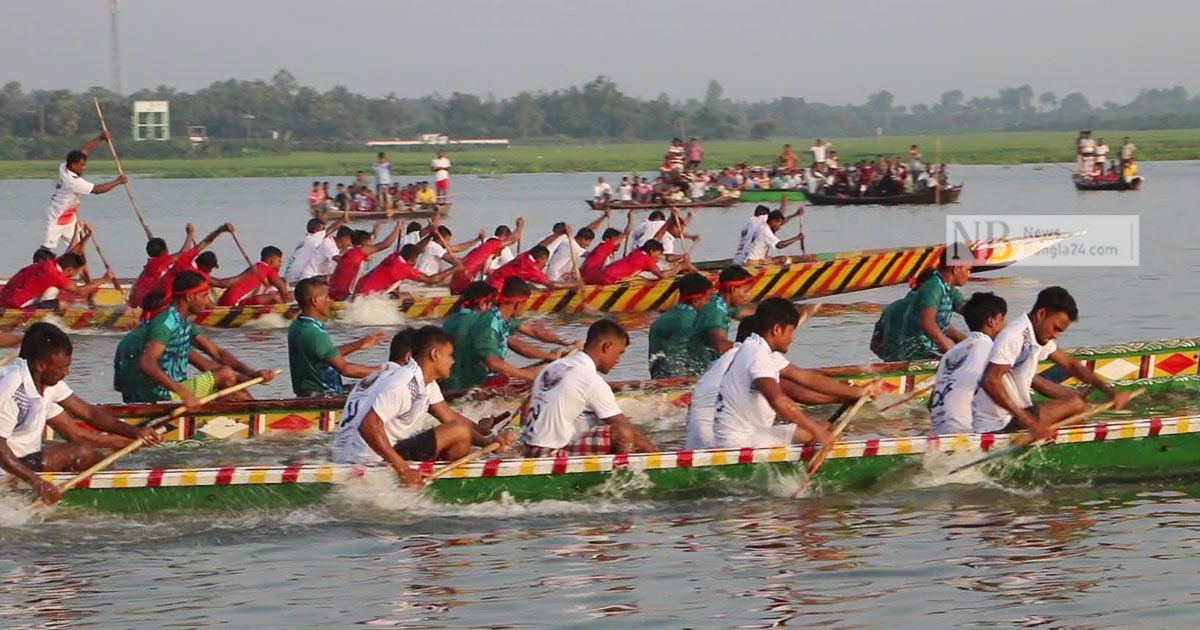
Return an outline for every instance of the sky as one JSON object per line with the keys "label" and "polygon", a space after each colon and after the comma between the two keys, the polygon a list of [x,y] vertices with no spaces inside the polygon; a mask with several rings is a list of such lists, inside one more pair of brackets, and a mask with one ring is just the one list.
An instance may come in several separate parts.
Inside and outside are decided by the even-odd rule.
{"label": "sky", "polygon": [[[1038,92],[1083,92],[1093,104],[1130,101],[1141,87],[1185,87],[1192,93],[1200,92],[1200,64],[1195,63],[1194,27],[1200,20],[1200,1],[1144,0],[1134,3],[1105,0],[854,0],[849,2],[664,0],[476,0],[464,1],[338,0],[121,0],[120,21],[124,93],[165,84],[189,92],[223,79],[267,79],[285,67],[303,84],[325,89],[341,84],[358,93],[410,97],[458,91],[503,98],[524,90],[551,90],[584,83],[601,74],[613,79],[627,94],[650,99],[665,91],[673,99],[703,98],[709,79],[719,80],[728,99],[752,101],[791,96],[830,104],[861,103],[872,92],[887,88],[899,104],[932,103],[946,90],[962,89],[968,97],[994,95],[998,88],[1029,83]],[[7,19],[0,42],[0,83],[17,80],[27,89],[84,89],[109,85],[108,0],[0,0]]]}

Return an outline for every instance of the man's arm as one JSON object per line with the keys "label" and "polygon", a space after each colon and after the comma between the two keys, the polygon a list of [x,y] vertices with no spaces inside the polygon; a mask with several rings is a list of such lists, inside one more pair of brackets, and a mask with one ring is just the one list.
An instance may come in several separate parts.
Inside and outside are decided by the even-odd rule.
{"label": "man's arm", "polygon": [[515,331],[543,342],[568,347],[574,344],[565,340],[556,334],[545,328],[528,322],[523,322]]}
{"label": "man's arm", "polygon": [[918,316],[920,327],[923,333],[931,339],[940,349],[944,353],[951,349],[956,343],[952,336],[952,332],[957,334],[960,338],[964,335],[951,327],[944,331],[941,330],[936,320],[938,309],[926,307],[921,309]]}
{"label": "man's arm", "polygon": [[245,273],[225,278],[209,277],[209,284],[211,287],[222,288],[227,288],[231,287],[244,277]]}
{"label": "man's arm", "polygon": [[1031,431],[1035,432],[1039,429],[1037,421],[1025,408],[1021,406],[1011,397],[1003,379],[1007,377],[1011,379],[1010,373],[1012,366],[993,363],[989,362],[984,372],[980,384],[986,394],[999,406],[1010,413],[1023,425]]}
{"label": "man's arm", "polygon": [[343,356],[347,356],[356,352],[376,346],[384,342],[387,338],[386,334],[380,331],[376,331],[355,341],[338,346],[339,353]]}
{"label": "man's arm", "polygon": [[429,285],[437,285],[445,283],[453,274],[461,268],[461,263],[453,267],[434,274],[424,274],[414,279],[418,282]]}
{"label": "man's arm", "polygon": [[362,251],[369,256],[381,251],[385,250],[392,246],[398,239],[402,226],[402,222],[398,220],[390,234],[384,240],[371,244],[362,245]]}
{"label": "man's arm", "polygon": [[[447,254],[457,254],[485,241],[486,237],[485,231],[481,230],[476,238],[453,245],[446,244]],[[444,255],[442,259],[453,264],[452,260],[455,260],[452,255],[449,259]]]}
{"label": "man's arm", "polygon": [[292,301],[293,297],[289,289],[287,282],[283,279],[281,275],[277,274],[267,280],[279,293],[283,302],[287,303]]}
{"label": "man's arm", "polygon": [[108,133],[102,130],[101,133],[80,147],[80,151],[86,155],[89,155],[98,146],[100,142],[106,141],[110,137]]}
{"label": "man's arm", "polygon": [[544,350],[531,343],[510,336],[507,342],[507,346],[512,350],[521,356],[546,362],[552,361],[562,357],[564,351],[558,350],[553,352]]}
{"label": "man's arm", "polygon": [[125,184],[128,180],[126,175],[118,175],[118,177],[108,182],[94,185],[91,194],[99,195],[106,193],[119,186]]}
{"label": "man's arm", "polygon": [[489,371],[507,376],[512,379],[533,381],[536,377],[541,368],[531,366],[522,368],[512,365],[496,355],[490,355],[485,358],[484,362]]}
{"label": "man's arm", "polygon": [[202,250],[207,249],[222,233],[231,232],[233,228],[232,224],[228,223],[225,223],[214,230],[210,233],[201,241],[195,246]]}
{"label": "man's arm", "polygon": [[403,484],[408,487],[420,487],[424,482],[425,475],[410,466],[399,454],[394,448],[388,437],[382,420],[372,408],[359,426],[359,432],[365,443],[391,466],[400,478]]}
{"label": "man's arm", "polygon": [[194,346],[218,361],[223,365],[231,368],[247,378],[255,378],[262,377],[266,383],[273,379],[275,374],[274,370],[255,370],[246,365],[229,352],[214,343],[204,335],[197,335],[191,341]]}
{"label": "man's arm", "polygon": [[105,409],[91,405],[76,395],[72,395],[58,403],[66,412],[57,416],[52,421],[57,420],[63,423],[70,423],[70,418],[67,414],[81,420],[101,432],[118,435],[133,440],[142,439],[148,444],[158,444],[162,439],[155,429],[142,429],[126,423],[118,419]]}
{"label": "man's arm", "polygon": [[502,241],[504,247],[510,246],[521,241],[525,224],[523,217],[517,217],[515,224],[515,228],[509,236],[505,237]]}
{"label": "man's arm", "polygon": [[189,223],[186,226],[186,232],[185,239],[180,249],[176,252],[175,256],[178,257],[188,250],[195,246],[195,228],[193,224]]}
{"label": "man's arm", "polygon": [[714,328],[709,331],[707,335],[707,339],[710,346],[714,348],[718,355],[723,354],[734,346],[728,339],[725,330],[718,328]]}
{"label": "man's arm", "polygon": [[375,371],[376,367],[371,367],[347,361],[343,355],[339,353],[326,363],[343,376],[350,378],[364,378]]}
{"label": "man's arm", "polygon": [[0,331],[0,348],[16,347],[21,343],[23,336],[18,334]]}
{"label": "man's arm", "polygon": [[1096,375],[1094,371],[1068,353],[1060,349],[1056,349],[1049,357],[1051,361],[1094,389],[1101,391],[1107,395],[1114,404],[1113,408],[1119,410],[1125,408],[1132,396],[1131,392],[1121,392],[1116,390],[1111,383],[1106,382]]}
{"label": "man's arm", "polygon": [[811,436],[813,441],[819,442],[824,446],[828,446],[832,438],[828,428],[821,423],[814,421],[797,406],[784,394],[779,382],[774,379],[766,377],[754,379],[754,386],[767,400],[772,408],[777,414],[805,431]]}
{"label": "man's arm", "polygon": [[806,369],[790,364],[781,371],[781,378],[818,393],[830,396],[844,402],[855,401],[872,390],[867,387],[857,387],[833,378],[818,371]]}
{"label": "man's arm", "polygon": [[428,412],[442,424],[457,420],[465,421],[470,424],[472,445],[482,448],[498,442],[501,450],[507,449],[517,436],[517,432],[501,432],[499,436],[493,437],[480,430],[477,423],[454,410],[447,402],[444,401],[430,405]]}
{"label": "man's arm", "polygon": [[7,440],[0,438],[0,467],[28,483],[40,500],[48,504],[53,504],[60,500],[61,494],[57,487],[43,480],[38,473],[27,466],[14,454],[7,444]]}

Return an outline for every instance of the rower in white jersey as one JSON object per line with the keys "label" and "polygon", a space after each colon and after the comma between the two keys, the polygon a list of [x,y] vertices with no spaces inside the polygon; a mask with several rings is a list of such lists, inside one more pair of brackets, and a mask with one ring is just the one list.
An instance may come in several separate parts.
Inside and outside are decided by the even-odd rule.
{"label": "rower in white jersey", "polygon": [[760,226],[765,224],[770,210],[767,206],[759,204],[755,209],[753,216],[747,219],[741,228],[739,234],[739,241],[735,252],[734,259],[744,259],[744,253],[746,248],[749,244],[750,239]]}
{"label": "rower in white jersey", "polygon": [[[91,405],[76,395],[64,380],[71,366],[73,348],[69,337],[60,329],[50,323],[38,322],[28,327],[21,341],[20,357],[0,370],[0,467],[29,484],[42,502],[55,503],[62,495],[54,485],[42,480],[38,473],[44,471],[83,471],[100,461],[109,452],[104,448],[122,448],[134,439],[143,439],[149,444],[156,444],[162,439],[154,429],[140,429],[119,420],[103,408]],[[67,443],[44,443],[46,425],[71,441]],[[77,420],[82,420],[97,431],[80,428]]]}
{"label": "rower in white jersey", "polygon": [[803,214],[802,206],[794,213],[790,215],[785,214],[786,199],[781,205],[781,209],[769,212],[761,223],[755,226],[749,226],[749,234],[745,241],[744,247],[740,244],[734,258],[734,263],[740,265],[751,263],[786,262],[786,257],[771,257],[777,250],[784,249],[797,242],[803,242],[804,236],[802,231],[795,237],[788,239],[781,239],[776,235],[780,229],[794,218]]}
{"label": "rower in white jersey", "polygon": [[75,235],[77,224],[77,217],[82,195],[93,194],[103,194],[127,182],[126,175],[119,175],[116,179],[96,185],[82,178],[87,169],[89,153],[101,142],[109,138],[107,131],[102,133],[77,150],[68,153],[63,163],[59,164],[57,181],[47,212],[47,224],[42,247],[52,250],[56,249],[60,241],[70,242]]}
{"label": "rower in white jersey", "polygon": [[[466,455],[472,445],[483,447],[499,441],[502,450],[510,445],[514,436],[508,432],[494,438],[483,434],[476,424],[449,407],[442,396],[436,380],[448,378],[453,361],[454,338],[437,326],[425,326],[414,333],[412,340],[412,360],[368,377],[373,380],[361,394],[349,397],[332,444],[333,461],[337,463],[370,464],[386,463],[393,469],[406,487],[421,487],[427,479],[417,468],[410,466],[409,461],[456,459]],[[426,411],[442,424],[431,429],[423,430]]]}
{"label": "rower in white jersey", "polygon": [[[1085,403],[1079,391],[1058,384],[1038,375],[1038,364],[1047,358],[1083,383],[1108,395],[1118,410],[1124,408],[1130,398],[1130,392],[1118,392],[1084,364],[1057,347],[1056,340],[1079,317],[1075,301],[1065,289],[1055,286],[1042,290],[1029,314],[1011,320],[995,339],[979,388],[973,401],[973,430],[979,433],[1029,429],[1039,440],[1050,436],[1049,427],[1058,421],[1085,410]],[[1034,406],[1031,396],[1031,388],[1050,399]]]}
{"label": "rower in white jersey", "polygon": [[937,435],[973,432],[973,400],[986,367],[994,339],[1006,325],[1007,303],[993,293],[976,292],[963,306],[962,313],[970,332],[965,339],[951,348],[940,358],[928,404],[931,416],[930,434]]}
{"label": "rower in white jersey", "polygon": [[520,439],[526,457],[549,457],[611,453],[652,452],[655,446],[633,426],[618,406],[611,388],[600,374],[606,374],[615,366],[628,346],[629,336],[620,325],[610,320],[602,319],[589,326],[583,350],[552,362],[538,374],[533,383],[530,397],[525,407],[526,427]]}
{"label": "rower in white jersey", "polygon": [[[588,247],[590,247],[595,238],[595,230],[609,219],[610,212],[606,209],[601,216],[586,226],[577,230],[573,238],[569,237],[569,226],[563,225],[563,233],[546,248],[550,251],[550,256],[545,269],[545,273],[550,280],[557,282],[565,280],[569,276],[571,280],[579,280],[574,277],[576,268],[581,266]],[[559,228],[557,223],[554,228]]]}
{"label": "rower in white jersey", "polygon": [[647,218],[635,228],[632,236],[634,249],[639,248],[650,240],[657,240],[656,236],[666,222],[666,215],[660,210],[656,210],[651,212]]}
{"label": "rower in white jersey", "polygon": [[[686,421],[686,448],[690,450],[715,448],[714,422],[720,383],[729,370],[739,348],[750,335],[759,333],[758,320],[753,314],[739,321],[735,344],[715,361],[709,369],[697,382],[692,394]],[[864,395],[875,396],[882,392],[882,383],[876,382],[864,387],[857,387],[832,378],[817,370],[806,369],[790,364],[780,370],[780,386],[788,397],[796,403],[814,405],[837,403],[851,403]],[[809,315],[816,310],[805,307]]]}

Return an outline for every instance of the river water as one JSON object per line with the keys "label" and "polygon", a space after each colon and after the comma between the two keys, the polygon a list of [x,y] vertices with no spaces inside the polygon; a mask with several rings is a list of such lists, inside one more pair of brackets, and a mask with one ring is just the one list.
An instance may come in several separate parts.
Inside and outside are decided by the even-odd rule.
{"label": "river water", "polygon": [[[575,503],[497,504],[458,508],[429,505],[386,487],[338,497],[327,504],[291,511],[231,515],[177,514],[119,518],[61,510],[48,520],[31,518],[16,495],[0,496],[0,627],[191,627],[223,624],[235,627],[402,626],[583,626],[609,622],[637,626],[706,627],[830,624],[840,626],[1184,626],[1194,611],[1200,485],[1191,483],[1030,489],[1003,487],[982,477],[970,485],[929,478],[911,486],[796,501],[781,493],[687,502],[652,502],[615,497]],[[1076,295],[1083,316],[1062,338],[1066,346],[1194,336],[1193,311],[1200,299],[1190,277],[1200,265],[1191,201],[1200,197],[1200,162],[1146,163],[1147,186],[1137,193],[1075,193],[1064,170],[1056,167],[957,167],[953,176],[967,184],[956,214],[1135,214],[1141,217],[1141,259],[1138,267],[1018,267],[980,278],[965,289],[997,291],[1016,313],[1027,309],[1038,289],[1060,283]],[[249,251],[271,243],[288,251],[302,235],[308,179],[134,180],[135,192],[151,226],[175,248],[189,220],[202,232],[232,220]],[[455,177],[454,240],[523,214],[531,243],[559,219],[578,227],[595,216],[583,203],[596,174]],[[945,210],[925,208],[819,208],[805,214],[809,252],[930,243],[943,238]],[[814,366],[870,361],[866,343],[879,306],[904,294],[895,288],[829,298],[828,303],[866,302],[845,315],[815,318],[798,335],[790,356],[799,364]],[[23,266],[41,238],[44,206],[53,182],[0,180],[0,229],[7,235],[0,259],[3,276]],[[120,276],[135,276],[144,260],[142,233],[120,192],[87,199],[82,210]],[[78,335],[70,384],[90,401],[111,401],[111,359],[119,334],[87,330]],[[276,440],[268,444],[184,447],[143,454],[141,461],[163,464],[321,453],[319,442]],[[275,327],[211,331],[214,339],[257,368],[285,365],[285,330]],[[751,205],[697,212],[698,259],[726,258]],[[635,341],[611,378],[646,378],[645,316],[622,316]],[[676,435],[681,416],[636,407],[629,413],[669,438]],[[230,276],[244,267],[226,236],[214,248]],[[590,319],[546,317],[539,321],[579,337]],[[330,329],[339,341],[366,333],[363,324],[335,323]],[[256,391],[261,397],[288,395],[286,377]],[[380,347],[354,357],[363,363],[383,360]]]}

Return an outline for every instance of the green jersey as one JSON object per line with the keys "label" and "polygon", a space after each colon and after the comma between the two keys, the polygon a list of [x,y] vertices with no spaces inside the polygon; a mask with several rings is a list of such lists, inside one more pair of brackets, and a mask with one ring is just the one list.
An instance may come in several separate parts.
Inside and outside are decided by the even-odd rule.
{"label": "green jersey", "polygon": [[952,315],[965,301],[959,289],[947,285],[939,271],[935,270],[924,277],[919,286],[904,297],[885,308],[876,327],[876,334],[881,336],[882,346],[882,358],[887,361],[910,361],[936,358],[941,354],[936,344],[923,330],[920,323],[921,312],[929,307],[936,310],[935,321],[939,329],[944,331],[949,328]]}
{"label": "green jersey", "polygon": [[471,327],[481,314],[474,309],[462,308],[448,316],[443,322],[442,329],[451,335],[455,338],[456,346],[466,341],[464,336],[470,331]]}
{"label": "green jersey", "polygon": [[342,377],[330,363],[341,354],[326,331],[323,323],[316,319],[301,315],[288,327],[288,349],[289,365],[293,390],[297,397],[340,395],[343,391]]}
{"label": "green jersey", "polygon": [[660,315],[653,323],[649,331],[649,344],[650,374],[652,378],[662,378],[695,375],[699,373],[696,358],[698,353],[694,345],[693,327],[698,314],[695,308],[688,304],[677,304],[674,308]]}
{"label": "green jersey", "polygon": [[713,295],[709,301],[699,310],[691,331],[693,338],[691,344],[696,351],[699,360],[705,369],[715,361],[720,355],[716,349],[710,345],[711,333],[716,330],[723,332],[730,341],[729,328],[731,321],[731,317],[728,305],[720,295]]}
{"label": "green jersey", "polygon": [[188,356],[191,350],[193,341],[199,334],[191,321],[183,317],[175,307],[171,306],[126,335],[119,344],[114,361],[114,387],[122,393],[124,402],[154,402],[170,400],[172,392],[150,380],[141,369],[140,362],[144,348],[151,340],[164,345],[164,352],[159,361],[159,366],[172,380],[181,383],[187,379]]}
{"label": "green jersey", "polygon": [[493,356],[503,358],[507,355],[507,337],[520,326],[520,321],[515,318],[506,321],[501,317],[498,308],[493,308],[478,315],[471,323],[462,342],[455,345],[454,354],[454,363],[450,377],[442,383],[447,390],[466,390],[483,384],[492,374],[486,364],[486,358]]}

